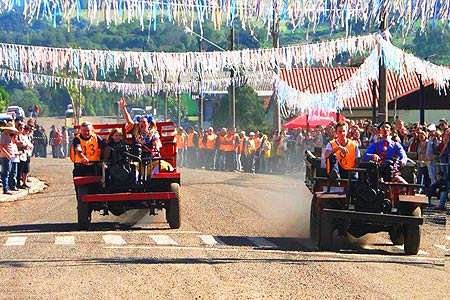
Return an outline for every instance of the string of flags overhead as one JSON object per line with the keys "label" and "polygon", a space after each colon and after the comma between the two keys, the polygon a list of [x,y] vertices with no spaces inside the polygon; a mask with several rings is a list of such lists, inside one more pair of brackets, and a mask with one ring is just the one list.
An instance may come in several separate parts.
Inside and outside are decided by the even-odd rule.
{"label": "string of flags overhead", "polygon": [[319,23],[327,22],[332,30],[344,28],[349,35],[352,22],[361,22],[368,28],[373,25],[377,26],[381,15],[387,14],[391,21],[390,25],[399,26],[404,32],[408,32],[416,24],[420,24],[420,30],[425,30],[428,24],[441,21],[448,25],[450,18],[450,0],[416,0],[412,1],[398,0],[342,0],[338,1],[320,0],[229,0],[223,1],[211,0],[0,0],[0,13],[14,10],[22,13],[28,22],[32,22],[37,19],[44,18],[51,20],[54,26],[58,26],[60,18],[70,25],[73,19],[79,20],[86,17],[91,24],[98,24],[104,21],[107,25],[138,21],[143,31],[146,27],[155,30],[158,23],[168,22],[175,23],[192,28],[196,26],[202,27],[205,22],[212,22],[217,30],[223,25],[228,26],[239,20],[243,27],[252,31],[256,20],[266,25],[268,32],[277,19],[290,23],[294,29],[305,26],[314,30]]}
{"label": "string of flags overhead", "polygon": [[[241,85],[245,84],[255,87],[275,87],[278,101],[282,104],[285,114],[295,111],[302,112],[306,110],[333,111],[349,106],[349,100],[370,87],[369,83],[378,78],[379,63],[380,57],[386,67],[401,76],[412,73],[420,74],[424,80],[432,82],[436,88],[445,93],[450,86],[450,68],[433,64],[406,53],[378,35],[369,36],[354,37],[312,44],[305,44],[275,49],[241,50],[226,52],[150,53],[42,47],[8,44],[0,44],[0,77],[4,80],[17,80],[28,86],[44,85],[49,86],[74,84],[95,89],[103,89],[134,96],[155,94],[162,90],[177,93],[185,91],[226,90],[230,84]],[[337,55],[347,52],[353,55],[366,53],[371,52],[359,69],[347,80],[338,84],[335,90],[327,93],[317,94],[295,90],[272,71],[280,67],[290,68],[311,66],[315,64],[327,65],[331,66]],[[82,79],[87,69],[93,74],[104,74],[122,69],[144,74],[158,74],[164,71],[165,77],[154,77],[151,83],[125,83]],[[61,74],[68,70],[80,78],[74,78],[43,74],[41,73]],[[228,69],[241,70],[233,79],[227,76],[226,65]],[[166,80],[176,75],[176,80]],[[180,66],[171,68],[172,63]],[[180,68],[186,69],[183,73]]]}

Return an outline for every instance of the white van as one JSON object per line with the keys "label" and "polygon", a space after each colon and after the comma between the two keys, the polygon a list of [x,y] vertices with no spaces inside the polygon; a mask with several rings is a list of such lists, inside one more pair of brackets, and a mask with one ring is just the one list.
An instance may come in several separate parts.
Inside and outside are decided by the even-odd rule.
{"label": "white van", "polygon": [[13,105],[14,106],[8,106],[6,113],[10,115],[15,119],[20,118],[18,117],[25,118],[25,113],[22,107]]}

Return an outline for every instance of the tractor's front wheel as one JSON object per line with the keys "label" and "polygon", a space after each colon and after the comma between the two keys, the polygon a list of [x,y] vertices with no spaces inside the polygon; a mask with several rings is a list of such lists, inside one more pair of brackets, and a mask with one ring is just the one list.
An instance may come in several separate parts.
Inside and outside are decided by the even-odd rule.
{"label": "tractor's front wheel", "polygon": [[92,210],[89,203],[81,201],[81,197],[84,195],[88,193],[88,191],[87,187],[80,186],[82,187],[77,187],[77,214],[78,226],[80,230],[89,230],[89,229],[91,222],[91,216]]}
{"label": "tractor's front wheel", "polygon": [[404,236],[403,231],[401,226],[396,226],[394,225],[389,232],[389,236],[391,241],[393,244],[394,245],[403,245],[404,243]]}
{"label": "tractor's front wheel", "polygon": [[[417,224],[409,224],[404,226],[404,250],[405,254],[410,255],[415,255],[417,254],[419,250],[421,237],[421,233],[420,226]],[[415,207],[410,214],[412,216],[421,217],[422,215],[421,208],[419,207]]]}
{"label": "tractor's front wheel", "polygon": [[166,207],[166,219],[171,229],[178,229],[180,226],[180,204],[179,206],[180,200],[180,192],[179,194],[180,185],[177,183],[171,183],[170,186],[170,192],[172,192],[176,194],[175,198],[170,200]]}

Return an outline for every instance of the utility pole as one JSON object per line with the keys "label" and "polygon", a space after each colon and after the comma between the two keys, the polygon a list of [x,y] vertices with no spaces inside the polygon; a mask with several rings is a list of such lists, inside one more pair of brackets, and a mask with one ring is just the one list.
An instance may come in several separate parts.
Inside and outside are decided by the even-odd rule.
{"label": "utility pole", "polygon": [[423,75],[415,73],[419,81],[420,87],[419,97],[420,109],[420,124],[425,125],[425,88],[423,82],[422,76]]}
{"label": "utility pole", "polygon": [[[279,48],[279,24],[278,3],[277,1],[273,1],[273,14],[271,34],[272,38],[272,42],[273,48]],[[277,132],[281,130],[281,125],[280,106],[278,101],[274,99],[274,109],[273,120],[274,128]],[[275,72],[278,73],[278,66]]]}
{"label": "utility pole", "polygon": [[[379,99],[378,104],[378,122],[380,123],[384,121],[388,121],[388,103],[386,97],[386,69],[383,61],[383,57],[380,57],[379,64],[379,74],[378,95]],[[387,28],[387,14],[385,6],[380,15],[380,26],[379,28],[381,33],[385,32]],[[386,36],[383,37],[386,39]]]}
{"label": "utility pole", "polygon": [[[198,104],[199,108],[198,109],[198,120],[199,124],[198,125],[200,130],[205,129],[203,128],[204,124],[204,101],[202,95],[202,78],[201,71],[199,68],[198,73],[199,78],[198,87]],[[199,41],[199,52],[202,52],[202,39],[200,36]]]}
{"label": "utility pole", "polygon": [[[163,91],[164,107],[164,121],[167,121],[168,117],[168,95],[167,91]],[[165,72],[164,79],[164,83],[166,83],[167,79],[167,69]]]}
{"label": "utility pole", "polygon": [[181,126],[181,107],[180,96],[180,92],[181,72],[178,77],[178,87],[176,93],[177,91],[177,99],[178,111],[177,109],[178,116],[177,121],[178,119],[178,126]]}
{"label": "utility pole", "polygon": [[371,82],[372,84],[371,83],[372,90],[371,88],[372,96],[372,124],[375,124],[377,121],[377,109],[376,105],[377,97],[377,83],[375,80]]}
{"label": "utility pole", "polygon": [[[231,84],[229,88],[228,96],[229,102],[229,119],[228,126],[232,128],[236,128],[235,107],[236,102],[235,95],[235,81],[234,83],[235,71],[233,67],[230,71],[231,75]],[[234,23],[232,23],[230,33],[230,45],[229,50],[234,50],[234,38],[235,40],[234,31]]]}

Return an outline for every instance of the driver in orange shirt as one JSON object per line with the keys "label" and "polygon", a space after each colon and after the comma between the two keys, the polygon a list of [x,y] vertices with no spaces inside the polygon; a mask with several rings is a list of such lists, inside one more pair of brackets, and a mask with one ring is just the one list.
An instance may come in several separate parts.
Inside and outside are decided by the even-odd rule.
{"label": "driver in orange shirt", "polygon": [[348,125],[344,122],[338,122],[335,126],[335,139],[331,140],[327,145],[325,151],[326,164],[327,168],[327,173],[330,178],[335,178],[348,177],[348,170],[355,168],[357,166],[360,155],[360,151],[357,142],[347,138],[348,130]]}

